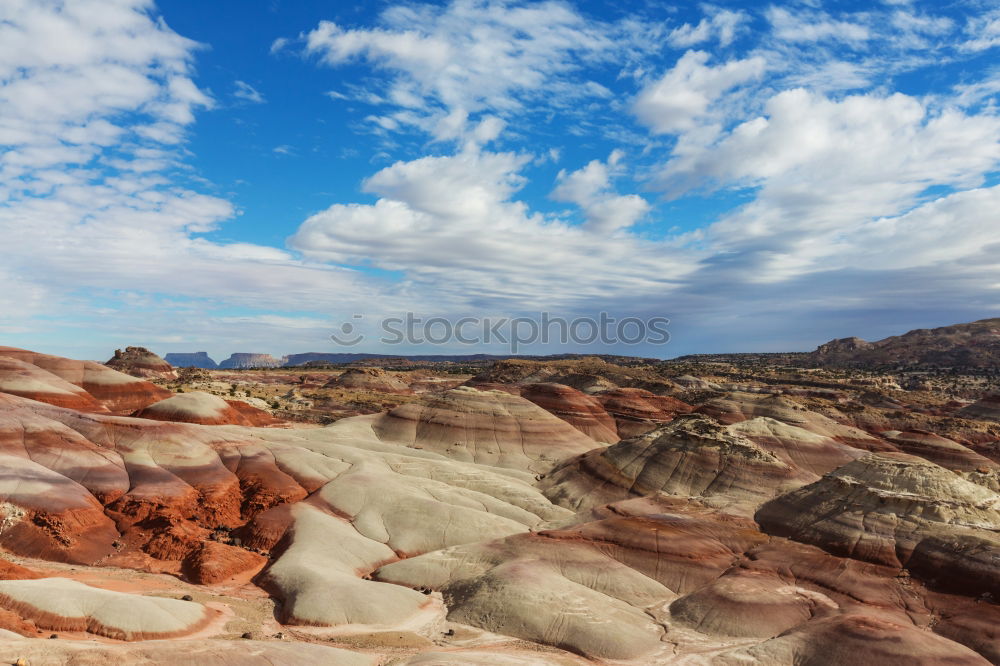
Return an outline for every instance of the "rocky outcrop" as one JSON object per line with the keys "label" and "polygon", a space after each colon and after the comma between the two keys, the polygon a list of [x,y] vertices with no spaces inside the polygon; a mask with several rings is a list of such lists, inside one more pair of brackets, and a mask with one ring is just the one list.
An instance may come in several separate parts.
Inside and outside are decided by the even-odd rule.
{"label": "rocky outcrop", "polygon": [[274,368],[281,367],[284,361],[275,358],[269,354],[257,353],[234,353],[228,358],[221,362],[218,367],[221,369],[243,369]]}
{"label": "rocky outcrop", "polygon": [[177,379],[177,373],[171,365],[152,352],[143,347],[134,347],[130,346],[123,350],[119,349],[115,350],[114,356],[104,364],[125,374],[137,377],[148,378]]}
{"label": "rocky outcrop", "polygon": [[816,545],[834,554],[892,566],[906,566],[915,570],[948,572],[947,579],[938,582],[953,589],[967,590],[970,586],[1000,597],[1000,569],[987,564],[991,558],[1000,558],[1000,495],[926,460],[902,453],[870,454],[835,470],[818,481],[766,503],[754,516],[765,531]]}
{"label": "rocky outcrop", "polygon": [[214,369],[218,368],[218,364],[208,356],[207,352],[195,352],[193,353],[169,353],[165,355],[164,360],[168,363],[177,368],[193,367],[203,369]]}
{"label": "rocky outcrop", "polygon": [[541,484],[546,496],[558,504],[577,510],[632,497],[660,493],[685,497],[698,496],[708,502],[749,514],[762,502],[778,494],[810,482],[815,476],[790,465],[747,438],[704,416],[685,415],[644,435],[625,440],[607,448],[595,450],[561,465],[545,477]]}
{"label": "rocky outcrop", "polygon": [[410,393],[410,387],[399,375],[387,372],[380,368],[351,368],[326,383],[323,388],[341,388],[392,393]]}
{"label": "rocky outcrop", "polygon": [[497,361],[484,371],[468,382],[472,386],[495,383],[508,384],[557,383],[572,387],[589,394],[621,387],[643,388],[658,393],[665,393],[678,389],[676,384],[647,369],[628,367],[608,362],[598,357],[583,357],[563,360],[545,360],[509,359]]}
{"label": "rocky outcrop", "polygon": [[726,396],[710,400],[697,408],[695,412],[708,415],[725,424],[732,424],[757,417],[767,417],[827,437],[856,448],[869,451],[897,451],[895,446],[860,429],[839,423],[828,417],[813,411],[790,399],[779,395],[766,395],[736,392]]}

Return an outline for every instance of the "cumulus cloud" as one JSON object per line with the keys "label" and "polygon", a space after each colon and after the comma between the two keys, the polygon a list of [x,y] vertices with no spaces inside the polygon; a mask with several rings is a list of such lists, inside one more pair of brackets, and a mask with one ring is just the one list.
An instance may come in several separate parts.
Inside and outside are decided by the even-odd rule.
{"label": "cumulus cloud", "polygon": [[11,0],[0,5],[0,142],[5,149],[0,155],[0,244],[3,248],[5,282],[14,292],[4,297],[6,326],[16,328],[40,312],[59,312],[69,318],[88,315],[87,293],[113,302],[123,287],[150,294],[169,292],[172,296],[256,307],[288,308],[287,293],[295,291],[320,306],[340,300],[343,292],[371,295],[378,288],[348,270],[305,264],[284,250],[245,243],[215,243],[200,236],[232,220],[237,212],[228,200],[195,191],[185,174],[183,140],[197,110],[213,107],[213,100],[192,82],[192,60],[199,45],[174,33],[150,14],[147,0],[123,0],[111,3],[94,0]]}
{"label": "cumulus cloud", "polygon": [[605,234],[625,228],[629,228],[649,212],[650,206],[642,197],[634,194],[626,195],[618,195],[612,188],[611,179],[613,170],[618,166],[623,156],[622,150],[614,150],[606,162],[594,160],[581,169],[568,173],[563,169],[558,176],[558,184],[551,196],[554,200],[574,203],[582,209],[586,218],[586,229]]}
{"label": "cumulus cloud", "polygon": [[726,92],[744,83],[761,77],[765,69],[765,60],[758,56],[742,60],[734,60],[714,67],[707,65],[711,55],[703,51],[688,51],[677,61],[676,65],[657,80],[646,86],[637,96],[633,108],[638,118],[656,133],[673,133],[692,129],[706,119],[710,113],[712,105]]}
{"label": "cumulus cloud", "polygon": [[[535,213],[513,196],[526,182],[521,172],[533,158],[526,154],[467,151],[454,155],[394,163],[365,181],[365,190],[380,196],[374,205],[338,204],[306,220],[290,244],[312,258],[344,263],[369,262],[383,269],[399,271],[439,293],[449,293],[456,303],[500,304],[520,307],[568,305],[669,291],[679,277],[694,267],[694,258],[663,242],[655,243],[628,236],[609,241],[606,232],[618,222],[609,222],[611,212],[603,211],[583,228]],[[561,186],[564,194],[598,207],[616,197],[605,192],[606,186],[584,168],[583,173],[566,175]],[[627,206],[640,207],[626,197]]]}

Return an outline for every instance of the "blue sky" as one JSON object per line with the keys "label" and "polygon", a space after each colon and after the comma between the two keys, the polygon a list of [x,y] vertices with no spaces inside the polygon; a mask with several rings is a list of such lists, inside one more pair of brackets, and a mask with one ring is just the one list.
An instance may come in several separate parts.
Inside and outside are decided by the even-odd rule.
{"label": "blue sky", "polygon": [[[840,335],[878,337],[1000,313],[1000,115],[1000,11],[994,2],[631,3],[625,8],[597,2],[370,2],[9,0],[0,7],[0,264],[0,333],[5,344],[95,359],[129,343],[159,351],[268,352],[340,351],[328,335],[356,313],[369,335],[380,318],[412,311],[426,317],[595,316],[669,317],[670,345],[619,346],[613,351],[667,357],[693,352],[803,350]],[[450,353],[505,350],[448,345],[382,348],[372,336],[350,351]],[[605,351],[609,348],[529,346],[527,352]]]}

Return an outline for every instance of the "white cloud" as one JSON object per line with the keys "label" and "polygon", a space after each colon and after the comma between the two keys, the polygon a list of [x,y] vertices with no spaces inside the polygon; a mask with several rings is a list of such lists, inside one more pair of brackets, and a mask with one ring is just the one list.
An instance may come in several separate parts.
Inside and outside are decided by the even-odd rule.
{"label": "white cloud", "polygon": [[961,45],[964,50],[977,52],[1000,46],[1000,10],[995,10],[979,16],[970,18],[966,30],[970,38]]}
{"label": "white cloud", "polygon": [[586,64],[605,61],[629,47],[636,36],[583,17],[565,3],[548,1],[522,5],[502,0],[454,0],[444,7],[429,5],[395,5],[381,15],[382,28],[347,29],[330,21],[323,21],[305,36],[305,52],[318,56],[330,67],[362,59],[387,75],[386,90],[377,96],[393,105],[418,113],[408,118],[423,131],[440,136],[447,135],[456,116],[485,112],[501,116],[532,111],[545,107],[563,107],[578,99],[609,97],[611,91],[595,82],[575,79]]}
{"label": "white cloud", "polygon": [[695,25],[686,23],[670,32],[667,38],[669,44],[677,48],[687,48],[708,41],[714,37],[718,39],[720,46],[727,46],[732,42],[744,24],[751,19],[745,12],[717,9],[710,12],[710,16],[703,18]]}
{"label": "white cloud", "polygon": [[646,86],[638,95],[633,106],[636,116],[656,133],[675,133],[692,129],[703,121],[710,113],[712,104],[725,93],[742,84],[759,78],[764,74],[765,66],[764,58],[754,57],[743,60],[734,60],[715,67],[705,65],[711,59],[708,53],[701,51],[688,51],[677,61],[676,65],[658,80]]}
{"label": "white cloud", "polygon": [[[396,163],[366,180],[364,188],[380,197],[374,205],[338,204],[306,220],[290,244],[311,258],[344,263],[368,262],[382,269],[401,271],[424,288],[459,303],[504,304],[522,308],[560,305],[668,292],[679,277],[694,267],[694,261],[667,243],[646,242],[627,235],[611,239],[603,228],[573,226],[535,213],[513,198],[525,181],[520,172],[532,160],[530,155],[468,151],[457,154]],[[566,189],[595,204],[615,199],[603,192],[584,193],[585,186],[566,185]],[[587,180],[586,174],[574,179]]]}
{"label": "white cloud", "polygon": [[[674,196],[697,187],[759,188],[754,199],[709,228],[709,237],[717,249],[745,256],[749,279],[764,281],[786,280],[796,275],[853,263],[845,257],[862,256],[874,229],[905,229],[922,217],[916,215],[899,217],[921,203],[921,194],[932,185],[963,189],[977,186],[1000,162],[1000,117],[971,116],[954,109],[932,110],[919,100],[903,95],[855,95],[837,101],[799,89],[778,93],[767,102],[764,115],[743,122],[711,146],[679,142],[673,159],[666,166],[661,183]],[[977,244],[990,243],[990,225],[969,229]],[[991,215],[983,197],[968,199],[988,220]],[[924,260],[930,262],[933,254],[924,253]]]}
{"label": "white cloud", "polygon": [[606,162],[594,160],[581,169],[568,173],[564,170],[560,171],[557,186],[550,196],[555,200],[575,203],[582,209],[587,220],[586,228],[596,233],[607,234],[632,226],[650,211],[650,206],[640,195],[618,195],[612,188],[611,183],[612,171],[617,168],[623,156],[621,150],[614,150]]}
{"label": "white cloud", "polygon": [[181,298],[236,303],[252,308],[288,308],[288,293],[296,293],[323,309],[345,302],[343,293],[369,298],[379,287],[348,270],[305,264],[284,250],[244,243],[215,243],[199,236],[232,219],[236,212],[229,201],[193,191],[185,182],[183,138],[196,110],[211,107],[212,101],[191,80],[191,62],[197,44],[178,35],[150,15],[147,0],[31,0],[10,0],[0,4],[0,142],[8,149],[0,154],[0,244],[4,252],[5,327],[23,327],[39,311],[76,318],[89,316],[87,298],[103,297],[113,302],[122,286],[149,294],[169,293]]}
{"label": "white cloud", "polygon": [[856,44],[862,43],[872,38],[872,32],[869,27],[861,23],[835,19],[825,12],[811,11],[793,11],[773,6],[767,10],[766,14],[774,32],[779,39],[791,42],[817,42],[829,40],[846,42]]}
{"label": "white cloud", "polygon": [[266,101],[263,95],[251,85],[238,79],[235,83],[235,89],[232,95],[236,98],[250,103],[259,104]]}

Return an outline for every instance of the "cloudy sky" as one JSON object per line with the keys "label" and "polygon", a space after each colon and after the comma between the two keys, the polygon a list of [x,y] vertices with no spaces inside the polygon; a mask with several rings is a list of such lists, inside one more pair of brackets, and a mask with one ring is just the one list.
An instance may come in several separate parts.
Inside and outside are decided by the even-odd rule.
{"label": "cloudy sky", "polygon": [[[832,337],[886,335],[1000,314],[1000,10],[994,0],[740,3],[598,2],[336,2],[276,0],[2,0],[0,18],[0,343],[96,359],[125,344],[143,344],[157,351],[266,352],[342,351],[328,337],[344,321],[372,322],[409,311],[425,316],[596,315],[670,317],[671,344],[619,348],[620,352],[669,357],[692,352],[806,350]],[[413,352],[414,348],[381,348],[373,338],[350,351]],[[458,345],[419,351],[468,353]]]}

